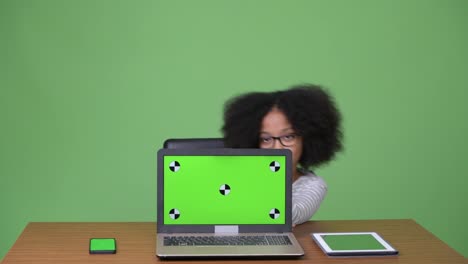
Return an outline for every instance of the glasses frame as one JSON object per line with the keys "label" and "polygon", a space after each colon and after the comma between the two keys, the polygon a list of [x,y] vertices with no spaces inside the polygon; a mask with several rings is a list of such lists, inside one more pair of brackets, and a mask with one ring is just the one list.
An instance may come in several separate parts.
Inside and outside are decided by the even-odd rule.
{"label": "glasses frame", "polygon": [[[274,146],[274,142],[277,140],[279,141],[282,146],[286,147],[290,147],[295,146],[298,135],[295,133],[285,135],[276,137],[274,136],[267,137],[273,139],[271,143],[267,146],[265,145],[262,147],[266,147],[270,148]],[[288,136],[293,136],[294,138],[292,144],[284,144],[284,143],[281,138],[287,137]],[[262,144],[262,139],[260,136],[260,145],[264,144],[263,142]]]}

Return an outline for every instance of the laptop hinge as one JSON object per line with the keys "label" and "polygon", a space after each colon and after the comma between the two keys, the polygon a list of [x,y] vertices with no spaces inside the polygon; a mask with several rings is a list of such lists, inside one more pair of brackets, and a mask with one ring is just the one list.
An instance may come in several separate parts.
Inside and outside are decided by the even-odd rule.
{"label": "laptop hinge", "polygon": [[214,234],[238,234],[239,232],[239,226],[235,225],[218,225],[220,226],[215,226]]}

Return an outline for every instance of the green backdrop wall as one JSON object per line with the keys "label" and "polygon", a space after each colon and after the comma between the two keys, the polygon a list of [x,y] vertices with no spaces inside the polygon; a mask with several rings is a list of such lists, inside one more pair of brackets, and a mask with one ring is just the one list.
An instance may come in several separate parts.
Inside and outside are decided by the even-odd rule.
{"label": "green backdrop wall", "polygon": [[274,1],[128,1],[108,0],[52,1],[1,0],[0,8],[0,259],[5,255],[28,222],[33,221],[156,221],[156,152],[167,137],[220,137],[223,102],[232,96],[249,91],[270,91],[305,82],[325,85],[335,97],[344,117],[345,151],[333,162],[317,171],[329,184],[329,192],[318,213],[312,219],[379,219],[412,218],[463,255],[468,256],[467,227],[468,126],[467,122],[468,52],[468,1],[376,1],[372,0]]}

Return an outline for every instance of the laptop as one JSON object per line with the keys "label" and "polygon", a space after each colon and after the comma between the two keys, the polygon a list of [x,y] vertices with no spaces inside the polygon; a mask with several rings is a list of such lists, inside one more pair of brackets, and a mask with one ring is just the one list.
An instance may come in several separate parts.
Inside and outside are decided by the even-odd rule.
{"label": "laptop", "polygon": [[165,148],[219,148],[223,148],[224,146],[224,142],[222,138],[172,138],[164,141],[163,146]]}
{"label": "laptop", "polygon": [[180,258],[264,258],[299,257],[304,255],[304,251],[292,233],[291,202],[292,182],[292,170],[291,151],[283,149],[239,149],[217,148],[205,149],[183,148],[181,149],[162,149],[158,151],[157,192],[157,230],[156,255],[161,259]]}

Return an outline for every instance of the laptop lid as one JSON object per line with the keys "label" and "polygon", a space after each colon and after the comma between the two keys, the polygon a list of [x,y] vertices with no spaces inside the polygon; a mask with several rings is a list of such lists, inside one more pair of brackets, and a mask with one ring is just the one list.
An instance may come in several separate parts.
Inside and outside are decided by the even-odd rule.
{"label": "laptop lid", "polygon": [[282,149],[233,149],[221,148],[203,149],[192,148],[188,149],[162,149],[158,151],[157,186],[157,233],[214,233],[234,230],[240,233],[261,232],[291,232],[292,228],[291,218],[292,164],[290,150]]}
{"label": "laptop lid", "polygon": [[224,148],[224,142],[222,138],[172,138],[164,141],[163,146],[165,148],[179,149],[180,148]]}

